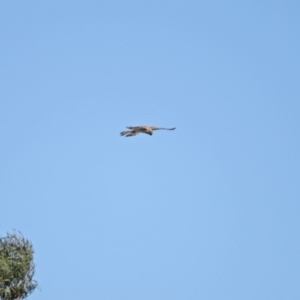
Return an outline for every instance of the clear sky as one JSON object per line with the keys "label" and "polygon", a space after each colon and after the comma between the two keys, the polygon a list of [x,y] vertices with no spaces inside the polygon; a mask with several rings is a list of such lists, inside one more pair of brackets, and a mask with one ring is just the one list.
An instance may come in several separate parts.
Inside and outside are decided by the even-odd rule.
{"label": "clear sky", "polygon": [[[36,276],[41,288],[29,297],[33,300],[99,299],[112,300],[241,300],[296,300],[300,299],[300,4],[295,1],[122,1],[0,1],[0,232],[2,236],[16,229],[32,242],[35,248]],[[125,127],[145,124],[178,128],[174,131],[158,131],[153,136],[143,135],[127,139],[118,135]]]}

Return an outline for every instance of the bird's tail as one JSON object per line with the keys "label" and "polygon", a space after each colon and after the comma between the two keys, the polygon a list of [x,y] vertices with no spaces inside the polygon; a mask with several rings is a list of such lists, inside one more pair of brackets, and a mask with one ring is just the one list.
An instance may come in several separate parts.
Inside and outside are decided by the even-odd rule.
{"label": "bird's tail", "polygon": [[136,133],[130,130],[126,131],[123,131],[119,134],[122,136],[129,137],[137,135],[136,134]]}
{"label": "bird's tail", "polygon": [[132,131],[127,130],[129,131],[123,131],[119,134],[122,136],[126,135]]}

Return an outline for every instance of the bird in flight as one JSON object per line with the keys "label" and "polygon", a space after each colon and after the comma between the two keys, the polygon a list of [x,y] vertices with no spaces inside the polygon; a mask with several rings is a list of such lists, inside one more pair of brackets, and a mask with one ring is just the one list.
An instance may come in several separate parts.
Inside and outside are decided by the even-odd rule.
{"label": "bird in flight", "polygon": [[130,129],[128,130],[123,131],[119,134],[122,136],[129,137],[134,136],[140,133],[144,133],[150,135],[152,135],[154,130],[175,130],[175,128],[165,128],[153,126],[138,126],[134,127],[130,126],[125,128]]}

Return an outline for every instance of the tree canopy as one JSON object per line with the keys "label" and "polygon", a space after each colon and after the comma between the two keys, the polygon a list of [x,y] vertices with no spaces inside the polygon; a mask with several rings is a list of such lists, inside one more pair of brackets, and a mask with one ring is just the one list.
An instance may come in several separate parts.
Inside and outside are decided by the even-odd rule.
{"label": "tree canopy", "polygon": [[9,234],[5,237],[0,237],[0,299],[7,300],[23,299],[33,292],[37,286],[37,282],[33,278],[35,271],[35,265],[33,261],[34,250],[32,244],[20,234],[12,233],[14,234]]}

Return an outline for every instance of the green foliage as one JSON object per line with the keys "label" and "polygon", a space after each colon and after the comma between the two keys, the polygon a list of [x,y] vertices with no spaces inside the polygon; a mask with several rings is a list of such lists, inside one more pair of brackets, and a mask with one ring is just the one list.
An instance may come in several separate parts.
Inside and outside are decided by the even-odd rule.
{"label": "green foliage", "polygon": [[5,237],[0,238],[0,299],[7,300],[23,299],[33,292],[37,286],[37,282],[33,280],[35,270],[35,266],[33,262],[33,257],[34,251],[31,243],[22,236],[23,235],[9,234]]}

